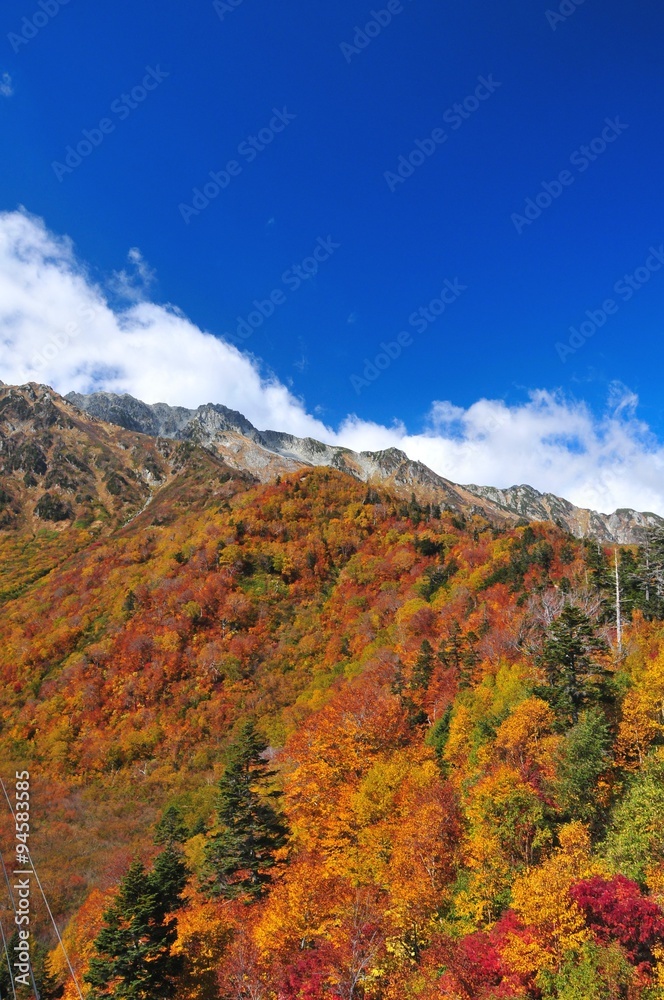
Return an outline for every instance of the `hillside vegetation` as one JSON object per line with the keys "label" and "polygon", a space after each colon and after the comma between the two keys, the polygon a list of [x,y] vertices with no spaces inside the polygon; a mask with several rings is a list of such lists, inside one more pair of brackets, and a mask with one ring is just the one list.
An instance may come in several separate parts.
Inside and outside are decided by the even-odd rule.
{"label": "hillside vegetation", "polygon": [[[31,774],[31,850],[83,996],[191,1000],[368,1000],[530,998],[655,1000],[664,997],[664,640],[660,539],[617,555],[623,641],[616,634],[614,551],[576,540],[546,522],[507,529],[375,489],[330,468],[293,472],[270,484],[257,484],[202,448],[154,440],[114,428],[96,465],[89,425],[50,428],[53,439],[37,469],[5,454],[2,485],[10,513],[0,535],[1,755],[5,784],[25,768]],[[79,996],[45,912],[36,906],[35,970],[43,999]],[[61,520],[35,510],[46,493],[73,512]],[[7,809],[0,826],[0,842],[6,862],[12,851],[13,825]],[[65,462],[88,484],[66,485]],[[107,489],[113,470],[126,484],[118,495]],[[63,471],[45,487],[56,455]],[[143,475],[149,453],[155,460],[152,481]],[[10,989],[5,968],[0,967],[2,996]],[[22,415],[27,442],[33,413]],[[14,920],[5,903],[3,927]]]}

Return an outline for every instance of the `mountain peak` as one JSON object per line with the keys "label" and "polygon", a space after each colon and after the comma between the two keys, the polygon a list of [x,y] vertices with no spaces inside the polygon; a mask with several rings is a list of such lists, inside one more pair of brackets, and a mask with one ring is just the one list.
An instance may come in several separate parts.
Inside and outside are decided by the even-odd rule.
{"label": "mountain peak", "polygon": [[604,542],[633,543],[640,541],[646,528],[664,524],[664,520],[656,515],[624,509],[608,514],[576,507],[568,500],[523,484],[506,489],[472,484],[463,486],[451,482],[396,447],[356,453],[349,449],[275,430],[258,430],[243,414],[218,403],[206,403],[193,410],[161,403],[147,404],[127,394],[117,395],[105,391],[87,395],[69,393],[65,398],[81,410],[108,423],[151,436],[194,442],[214,451],[230,466],[250,473],[265,481],[302,466],[330,466],[367,482],[381,480],[403,495],[414,493],[426,502],[437,503],[460,512],[479,513],[498,524],[513,524],[520,519],[531,521],[554,521],[577,537],[592,537]]}

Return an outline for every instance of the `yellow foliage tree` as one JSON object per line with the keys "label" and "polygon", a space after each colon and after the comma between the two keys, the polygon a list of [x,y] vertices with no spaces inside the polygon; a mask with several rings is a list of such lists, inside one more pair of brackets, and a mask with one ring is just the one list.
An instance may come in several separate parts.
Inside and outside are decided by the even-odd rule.
{"label": "yellow foliage tree", "polygon": [[553,763],[555,759],[555,752],[561,738],[553,735],[553,726],[555,722],[555,713],[547,703],[536,697],[530,697],[517,706],[498,729],[495,743],[496,747],[513,766],[524,767],[530,763],[536,764],[548,778],[553,776]]}
{"label": "yellow foliage tree", "polygon": [[384,887],[389,893],[388,916],[393,929],[400,934],[407,932],[415,939],[419,939],[422,927],[445,900],[456,871],[460,828],[451,788],[442,787],[433,760],[426,760],[418,767],[414,767],[396,797],[394,813],[391,818],[391,849]]}
{"label": "yellow foliage tree", "polygon": [[274,886],[266,902],[254,935],[255,941],[261,954],[267,958],[271,954],[302,950],[316,941],[327,937],[335,917],[335,905],[339,897],[339,880],[326,874],[323,860],[317,855],[299,856],[292,862],[283,876]]}
{"label": "yellow foliage tree", "polygon": [[217,968],[233,936],[233,925],[223,904],[204,899],[191,887],[184,892],[187,904],[178,914],[178,935],[172,952],[183,957],[183,970],[179,985],[178,1000],[213,1000],[218,995]]}
{"label": "yellow foliage tree", "polygon": [[541,947],[527,946],[512,936],[503,953],[504,961],[517,972],[532,973],[557,967],[566,952],[579,947],[591,938],[582,912],[570,895],[570,889],[575,882],[607,873],[605,867],[591,857],[591,844],[588,828],[578,821],[563,826],[559,834],[560,846],[538,867],[530,870],[515,880],[512,892],[512,907],[525,925],[536,928],[541,938]]}
{"label": "yellow foliage tree", "polygon": [[618,765],[629,771],[637,771],[643,764],[648,751],[655,740],[662,732],[662,695],[664,691],[664,684],[658,683],[658,671],[653,667],[639,684],[628,692],[622,705],[622,717],[619,725],[616,743],[616,758]]}

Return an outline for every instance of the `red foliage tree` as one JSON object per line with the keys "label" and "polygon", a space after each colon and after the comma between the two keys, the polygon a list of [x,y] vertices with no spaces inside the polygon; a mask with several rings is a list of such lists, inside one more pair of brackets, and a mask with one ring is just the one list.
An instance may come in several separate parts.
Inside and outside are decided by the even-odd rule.
{"label": "red foliage tree", "polygon": [[621,875],[608,880],[599,876],[579,882],[571,890],[572,897],[584,913],[588,925],[600,943],[616,941],[623,947],[630,962],[640,967],[650,968],[654,960],[652,950],[656,943],[664,937],[664,915],[656,903],[643,895],[638,884]]}
{"label": "red foliage tree", "polygon": [[528,976],[513,973],[502,959],[501,952],[508,938],[518,936],[527,941],[532,940],[532,932],[522,926],[513,911],[507,911],[489,932],[478,932],[468,935],[457,942],[442,942],[432,948],[432,954],[425,959],[425,963],[438,962],[447,967],[440,980],[442,995],[451,995],[469,1000],[496,1000],[500,998],[531,996],[532,985]]}

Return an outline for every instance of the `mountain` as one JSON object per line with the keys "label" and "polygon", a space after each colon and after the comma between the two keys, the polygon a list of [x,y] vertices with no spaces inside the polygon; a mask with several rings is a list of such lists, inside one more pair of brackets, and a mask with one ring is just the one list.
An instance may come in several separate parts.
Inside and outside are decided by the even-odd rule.
{"label": "mountain", "polygon": [[0,386],[0,528],[2,555],[0,570],[0,602],[12,596],[93,540],[105,536],[133,520],[149,505],[152,523],[158,522],[162,506],[195,508],[224,501],[238,485],[244,487],[257,481],[251,474],[229,467],[220,455],[193,442],[173,440],[126,431],[114,424],[94,420],[44,385],[29,384],[21,387]]}
{"label": "mountain", "polygon": [[465,488],[470,492],[490,501],[530,521],[552,521],[562,526],[577,538],[587,537],[599,540],[627,544],[641,542],[647,529],[664,526],[664,519],[651,512],[639,512],[624,507],[608,515],[588,509],[576,507],[568,501],[550,493],[542,493],[527,485],[516,486],[503,490],[492,487],[470,485]]}
{"label": "mountain", "polygon": [[529,521],[552,520],[576,537],[588,537],[604,542],[631,544],[641,542],[645,528],[664,525],[664,519],[650,512],[642,513],[629,509],[621,509],[609,515],[578,507],[555,495],[541,493],[529,486],[516,486],[503,490],[488,486],[454,484],[396,448],[375,452],[354,452],[348,449],[272,430],[258,431],[243,415],[220,404],[204,404],[193,410],[161,403],[148,405],[130,396],[100,392],[88,395],[71,393],[65,398],[75,406],[98,419],[146,434],[196,442],[219,453],[230,466],[249,471],[264,481],[302,466],[330,466],[368,483],[384,482],[403,495],[415,492],[419,499],[440,504],[460,513],[481,514],[500,524],[513,524],[521,518]]}
{"label": "mountain", "polygon": [[[618,569],[622,632],[618,633],[612,551],[576,540],[549,521],[529,524],[501,505],[506,500],[540,516],[549,501],[534,493],[478,499],[395,451],[360,455],[255,429],[223,407],[184,412],[105,400],[132,428],[100,420],[44,386],[0,387],[0,476],[5,518],[0,535],[0,765],[8,796],[0,813],[0,855],[17,878],[28,819],[31,859],[30,936],[37,990],[42,1000],[78,1000],[100,968],[109,970],[113,995],[186,1000],[452,1000],[602,998],[656,999],[664,976],[664,731],[664,552],[621,550]],[[8,892],[0,901],[0,926],[16,927]],[[11,980],[0,953],[0,996],[11,996]],[[458,508],[411,499],[411,494],[448,497]],[[154,986],[155,961],[169,973],[165,987]],[[132,927],[156,947],[137,948]],[[262,474],[238,468],[248,455]],[[492,516],[470,515],[475,502]]]}

